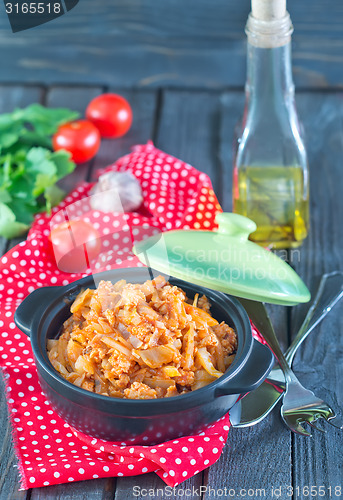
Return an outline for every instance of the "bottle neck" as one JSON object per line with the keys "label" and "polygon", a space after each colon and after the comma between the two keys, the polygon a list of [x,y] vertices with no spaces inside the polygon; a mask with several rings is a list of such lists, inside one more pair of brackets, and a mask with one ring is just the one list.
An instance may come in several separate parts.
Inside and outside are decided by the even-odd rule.
{"label": "bottle neck", "polygon": [[294,98],[294,86],[292,76],[291,51],[291,41],[286,44],[278,47],[270,48],[262,48],[248,43],[247,76],[246,88],[247,100],[251,102],[252,100],[265,108],[266,110],[270,107],[281,106]]}
{"label": "bottle neck", "polygon": [[[246,93],[248,107],[252,100],[255,108],[263,106],[265,112],[279,109],[290,103],[294,97],[294,87],[292,77],[291,52],[291,37],[293,30],[291,19],[285,8],[280,13],[280,17],[271,15],[269,19],[267,14],[274,11],[270,9],[278,6],[280,2],[256,0],[253,4],[254,9],[249,15],[246,27],[246,32],[248,39],[248,56]],[[262,7],[268,9],[265,13]]]}
{"label": "bottle neck", "polygon": [[285,45],[291,41],[291,36],[293,32],[293,26],[288,12],[286,11],[282,17],[278,18],[265,19],[256,18],[252,11],[249,15],[245,30],[250,44],[261,48],[276,48]]}

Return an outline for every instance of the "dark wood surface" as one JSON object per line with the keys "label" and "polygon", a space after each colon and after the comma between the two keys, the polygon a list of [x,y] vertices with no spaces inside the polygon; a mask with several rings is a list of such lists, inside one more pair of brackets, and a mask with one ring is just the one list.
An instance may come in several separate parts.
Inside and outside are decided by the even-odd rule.
{"label": "dark wood surface", "polygon": [[[51,22],[33,29],[12,34],[4,8],[4,2],[0,2],[0,47],[2,67],[0,82],[63,83],[103,85],[122,87],[159,87],[163,86],[221,88],[229,86],[243,86],[245,78],[245,39],[244,28],[250,7],[250,0],[162,0],[80,0],[77,6],[67,14]],[[343,59],[343,5],[341,0],[288,0],[288,7],[295,29],[293,40],[293,59],[296,84],[304,88],[343,87],[342,63]]]}
{"label": "dark wood surface", "polygon": [[[134,125],[126,137],[117,141],[104,141],[96,160],[80,168],[63,182],[66,189],[71,189],[77,180],[94,178],[95,170],[106,165],[129,151],[130,146],[153,138],[156,146],[187,161],[210,175],[216,192],[225,210],[231,210],[231,188],[232,146],[234,125],[241,116],[244,98],[242,90],[226,91],[159,89],[142,89],[126,90],[114,88],[127,96],[133,107]],[[277,409],[261,423],[251,428],[230,430],[227,443],[218,462],[195,477],[181,484],[169,498],[180,498],[180,490],[204,485],[213,488],[230,488],[238,494],[241,488],[265,489],[265,498],[272,499],[272,488],[282,487],[281,499],[304,499],[305,495],[288,495],[287,487],[319,486],[334,487],[342,483],[342,433],[325,423],[326,434],[314,431],[312,439],[292,435],[282,424]],[[343,182],[342,169],[343,147],[343,93],[299,91],[297,95],[298,106],[306,131],[311,174],[311,233],[300,251],[300,261],[294,258],[291,263],[312,290],[318,277],[324,272],[342,268],[343,235],[341,230],[343,210]],[[124,500],[144,497],[133,497],[133,486],[137,485],[143,488],[164,488],[166,484],[153,473],[129,478],[102,479],[36,489],[26,492],[18,492],[18,477],[4,392],[2,387],[0,393],[0,499],[31,500],[80,499]],[[294,368],[302,381],[339,411],[343,404],[342,378],[343,330],[342,317],[342,305],[338,305],[302,346],[295,359]],[[52,106],[67,105],[82,112],[89,99],[104,89],[103,85],[82,87],[58,86],[51,87],[2,85],[0,89],[0,113],[36,101]],[[305,307],[288,308],[276,306],[270,309],[275,327],[284,349],[295,334],[306,311]],[[5,252],[18,241],[7,242],[0,240],[0,253]],[[215,498],[208,490],[201,495],[204,500]]]}

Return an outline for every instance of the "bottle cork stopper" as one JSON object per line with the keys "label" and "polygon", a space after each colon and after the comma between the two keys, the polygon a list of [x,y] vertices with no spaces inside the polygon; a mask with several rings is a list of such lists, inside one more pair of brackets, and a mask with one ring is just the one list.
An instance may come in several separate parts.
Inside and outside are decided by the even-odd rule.
{"label": "bottle cork stopper", "polygon": [[252,10],[252,16],[256,19],[263,21],[272,21],[277,20],[283,18],[286,14],[286,0],[251,0]]}

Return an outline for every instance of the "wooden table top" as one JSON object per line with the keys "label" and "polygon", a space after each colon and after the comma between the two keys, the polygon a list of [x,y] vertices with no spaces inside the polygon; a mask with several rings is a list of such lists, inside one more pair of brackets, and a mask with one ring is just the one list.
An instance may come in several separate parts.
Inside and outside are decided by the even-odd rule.
{"label": "wooden table top", "polygon": [[[96,170],[110,163],[129,151],[131,146],[152,139],[157,147],[188,162],[211,177],[215,191],[224,210],[231,211],[232,143],[234,126],[242,114],[244,95],[242,89],[223,92],[214,90],[150,89],[125,90],[104,88],[100,86],[56,86],[52,87],[0,85],[0,113],[34,102],[41,102],[49,106],[66,106],[83,112],[90,99],[105,90],[118,91],[128,98],[133,107],[134,119],[133,127],[125,137],[114,141],[104,141],[95,160],[79,167],[63,183],[68,191],[81,179],[92,180]],[[238,498],[244,495],[251,498],[286,499],[320,498],[321,494],[307,495],[307,488],[324,486],[322,498],[341,498],[336,487],[341,486],[342,474],[343,433],[324,423],[326,434],[314,430],[312,439],[291,434],[281,422],[278,407],[263,421],[254,427],[243,429],[230,429],[226,447],[217,463],[178,486],[168,498],[180,498],[188,494],[188,498],[224,498],[222,489],[227,488],[227,498]],[[312,291],[322,273],[343,268],[342,260],[343,238],[342,226],[343,208],[343,92],[337,91],[301,91],[297,92],[297,106],[305,129],[309,157],[311,184],[311,231],[300,252],[287,252],[285,255]],[[145,498],[143,488],[165,488],[164,482],[153,473],[129,478],[100,479],[23,491],[19,491],[17,462],[14,454],[6,402],[2,385],[0,394],[0,499],[36,500],[41,499],[117,499]],[[300,348],[293,366],[301,381],[338,411],[342,412],[343,394],[343,334],[342,305],[338,305]],[[306,311],[306,306],[292,307],[273,306],[269,308],[277,333],[284,350],[297,332]],[[0,256],[21,240],[0,241]],[[199,493],[201,485],[216,489]],[[142,489],[138,497],[134,493],[134,485]],[[163,498],[168,490],[160,490],[158,498]],[[185,489],[195,487],[194,492]]]}

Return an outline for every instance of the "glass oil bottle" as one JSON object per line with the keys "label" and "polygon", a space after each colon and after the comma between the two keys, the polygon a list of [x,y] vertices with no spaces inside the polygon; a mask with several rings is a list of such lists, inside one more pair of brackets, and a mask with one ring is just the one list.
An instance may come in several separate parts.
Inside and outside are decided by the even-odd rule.
{"label": "glass oil bottle", "polygon": [[255,221],[258,229],[249,237],[255,242],[270,248],[293,248],[299,246],[306,237],[309,229],[309,180],[307,156],[295,105],[291,63],[291,36],[293,28],[286,6],[286,0],[252,0],[252,11],[248,19],[246,30],[248,41],[248,53],[245,109],[242,124],[238,133],[237,147],[234,162],[233,187],[233,200],[234,212],[244,215]]}

